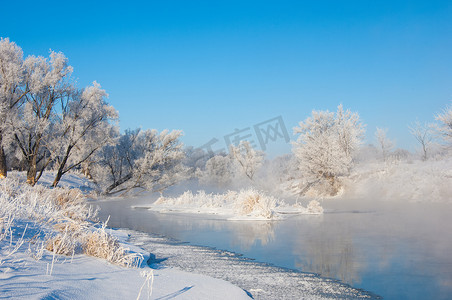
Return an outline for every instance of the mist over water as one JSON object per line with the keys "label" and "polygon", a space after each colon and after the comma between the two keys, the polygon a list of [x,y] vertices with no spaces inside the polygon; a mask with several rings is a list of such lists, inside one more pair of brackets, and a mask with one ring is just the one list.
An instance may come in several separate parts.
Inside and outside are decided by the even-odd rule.
{"label": "mist over water", "polygon": [[102,219],[111,215],[109,225],[113,227],[123,227],[150,233],[160,234],[196,245],[203,245],[236,252],[263,262],[307,272],[317,273],[322,276],[338,279],[355,287],[361,288],[382,296],[386,299],[447,299],[452,293],[452,259],[449,254],[452,253],[452,222],[450,217],[451,205],[443,203],[408,203],[401,201],[381,201],[381,199],[333,199],[325,200],[321,203],[326,210],[324,215],[304,215],[292,216],[280,221],[228,221],[205,215],[199,216],[184,214],[163,214],[141,209],[130,209],[130,205],[136,204],[149,203],[149,198],[117,201],[100,202]]}

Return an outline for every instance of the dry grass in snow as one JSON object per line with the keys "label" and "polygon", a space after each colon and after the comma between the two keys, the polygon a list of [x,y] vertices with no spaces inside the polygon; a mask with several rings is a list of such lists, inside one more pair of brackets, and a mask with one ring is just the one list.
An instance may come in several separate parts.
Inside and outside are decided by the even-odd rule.
{"label": "dry grass in snow", "polygon": [[[112,263],[128,267],[139,266],[143,259],[141,254],[134,253],[123,247],[116,238],[106,231],[106,224],[95,227],[97,211],[88,204],[85,197],[81,191],[77,189],[58,188],[50,189],[38,185],[34,187],[19,182],[19,180],[5,178],[0,180],[0,250],[0,266],[2,258],[10,255],[25,243],[25,229],[22,236],[17,238],[17,232],[21,230],[18,224],[32,224],[36,227],[34,235],[28,239],[29,251],[33,257],[40,258],[44,249],[60,255],[72,255],[81,253],[107,260]],[[15,247],[3,247],[8,242]]]}

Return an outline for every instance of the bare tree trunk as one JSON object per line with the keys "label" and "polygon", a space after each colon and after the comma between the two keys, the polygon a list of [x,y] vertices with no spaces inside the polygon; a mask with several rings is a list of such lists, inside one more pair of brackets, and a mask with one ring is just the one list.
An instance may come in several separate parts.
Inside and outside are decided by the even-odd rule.
{"label": "bare tree trunk", "polygon": [[0,178],[3,178],[7,177],[7,172],[6,155],[3,146],[1,146],[1,142],[2,138],[0,135]]}
{"label": "bare tree trunk", "polygon": [[73,147],[72,145],[71,145],[67,147],[66,153],[62,161],[60,162],[57,174],[52,185],[52,187],[56,187],[64,173],[65,172],[63,172],[69,157],[70,152]]}
{"label": "bare tree trunk", "polygon": [[52,187],[56,187],[61,179],[63,175],[63,172],[61,167],[59,168],[53,183],[52,186]]}
{"label": "bare tree trunk", "polygon": [[27,183],[33,186],[36,184],[37,166],[36,155],[33,155],[31,159],[27,159],[28,168],[27,173]]}

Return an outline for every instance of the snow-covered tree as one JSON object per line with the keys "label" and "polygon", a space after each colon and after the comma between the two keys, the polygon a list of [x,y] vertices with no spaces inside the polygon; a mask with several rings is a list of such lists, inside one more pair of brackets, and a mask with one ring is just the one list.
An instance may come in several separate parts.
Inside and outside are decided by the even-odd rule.
{"label": "snow-covered tree", "polygon": [[442,113],[437,115],[436,118],[440,123],[438,130],[440,135],[443,137],[444,141],[450,144],[452,144],[452,106],[449,106],[445,109],[444,109]]}
{"label": "snow-covered tree", "polygon": [[386,162],[390,152],[393,150],[394,146],[394,142],[387,137],[387,131],[389,130],[380,128],[377,127],[376,130],[375,135],[379,148],[381,151],[383,158],[384,162],[385,160]]}
{"label": "snow-covered tree", "polygon": [[213,153],[210,153],[206,151],[201,148],[195,148],[191,146],[189,146],[184,149],[185,154],[185,158],[183,162],[184,165],[188,168],[189,168],[189,172],[193,178],[197,176],[197,171],[205,168],[206,163],[209,159],[213,157]]}
{"label": "snow-covered tree", "polygon": [[349,110],[344,111],[342,104],[340,104],[337,111],[335,120],[337,128],[338,133],[339,143],[341,147],[345,153],[348,159],[352,160],[354,155],[357,151],[362,142],[364,135],[364,125],[360,122],[358,113],[353,113]]}
{"label": "snow-covered tree", "polygon": [[7,167],[6,156],[4,148],[12,143],[12,137],[13,139],[11,124],[12,123],[10,119],[17,115],[17,109],[24,96],[27,92],[23,85],[24,75],[23,54],[22,49],[13,42],[10,42],[8,38],[1,38],[0,41],[0,178],[7,177]]}
{"label": "snow-covered tree", "polygon": [[198,170],[198,177],[200,182],[205,185],[215,185],[221,187],[226,186],[231,183],[236,171],[232,160],[229,155],[218,154],[209,159],[206,163],[204,170]]}
{"label": "snow-covered tree", "polygon": [[86,161],[97,151],[107,144],[112,144],[114,140],[114,136],[117,128],[109,122],[118,118],[118,114],[114,108],[105,101],[107,94],[96,81],[93,85],[86,88],[82,91],[73,93],[70,97],[63,99],[61,112],[56,116],[57,120],[54,124],[55,129],[53,137],[47,145],[52,155],[52,158],[56,165],[57,171],[53,184],[55,188],[62,176],[70,170],[79,166]]}
{"label": "snow-covered tree", "polygon": [[[26,101],[22,108],[18,117],[12,121],[11,125],[14,127],[15,139],[17,144],[20,149],[27,164],[27,182],[32,185],[36,183],[45,168],[51,160],[50,153],[44,147],[45,139],[51,136],[51,124],[55,115],[55,107],[60,100],[70,96],[71,88],[68,79],[73,69],[67,63],[67,59],[64,54],[51,51],[49,60],[43,57],[28,56],[24,63],[25,69],[25,82],[28,92],[25,96]],[[40,171],[38,176],[38,167],[39,165]]]}
{"label": "snow-covered tree", "polygon": [[262,164],[264,157],[263,152],[255,150],[248,141],[241,141],[238,146],[230,145],[230,153],[233,159],[238,163],[243,174],[247,176],[251,180],[253,180],[254,175],[258,169]]}
{"label": "snow-covered tree", "polygon": [[426,123],[422,124],[418,121],[416,121],[413,125],[409,126],[410,133],[413,135],[416,140],[420,143],[422,152],[422,158],[424,161],[428,159],[428,152],[430,151],[430,147],[431,147],[434,140],[434,126],[435,125]]}
{"label": "snow-covered tree", "polygon": [[94,166],[92,174],[95,180],[102,186],[105,193],[110,194],[121,192],[127,192],[136,188],[161,192],[168,187],[178,182],[186,177],[186,169],[181,162],[184,158],[183,146],[179,139],[183,132],[177,130],[169,132],[165,130],[160,133],[155,130],[146,130],[144,131],[136,130],[134,131],[127,131],[120,139],[119,143],[115,146],[107,146],[101,151],[99,162]]}
{"label": "snow-covered tree", "polygon": [[344,112],[341,104],[337,113],[326,111],[313,111],[312,116],[299,123],[299,127],[294,127],[294,133],[299,135],[297,140],[293,145],[293,151],[299,163],[299,168],[305,182],[301,192],[305,192],[310,188],[314,186],[321,186],[326,184],[329,189],[328,194],[335,194],[337,191],[337,176],[348,174],[353,164],[353,156],[357,150],[361,142],[363,133],[363,127],[360,123],[358,113]]}

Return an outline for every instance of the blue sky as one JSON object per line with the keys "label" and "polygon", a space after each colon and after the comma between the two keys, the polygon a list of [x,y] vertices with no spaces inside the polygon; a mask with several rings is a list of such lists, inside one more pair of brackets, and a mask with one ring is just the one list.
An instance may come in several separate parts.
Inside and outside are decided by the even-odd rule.
{"label": "blue sky", "polygon": [[[69,59],[80,87],[97,80],[109,94],[109,102],[120,112],[121,128],[182,129],[185,133],[183,140],[188,145],[199,146],[214,138],[219,139],[213,150],[224,147],[223,137],[237,129],[249,128],[251,134],[254,125],[281,115],[291,137],[293,127],[310,115],[312,110],[335,110],[338,104],[358,112],[367,127],[367,142],[372,142],[376,126],[388,128],[388,136],[396,140],[397,146],[413,150],[417,143],[408,131],[408,125],[415,121],[433,121],[435,115],[452,102],[452,1],[162,1],[94,2],[72,1],[2,1],[0,16],[0,36],[9,38],[23,48],[25,54],[48,55],[49,49],[63,52]],[[271,154],[290,153],[290,146],[282,138],[267,147]]]}

